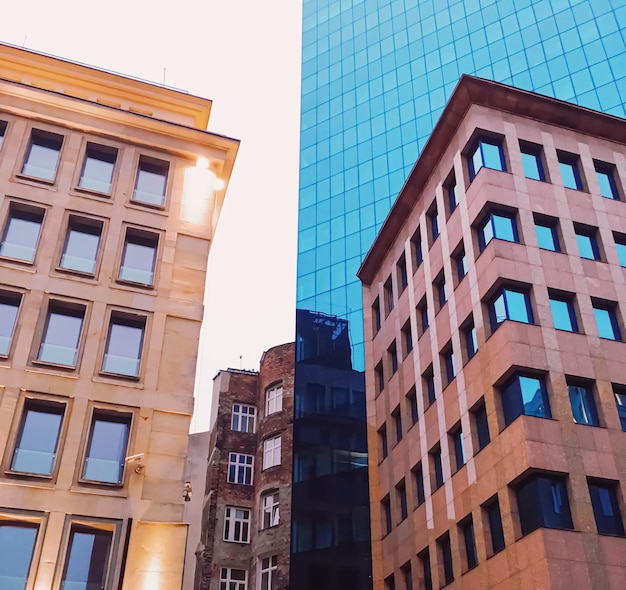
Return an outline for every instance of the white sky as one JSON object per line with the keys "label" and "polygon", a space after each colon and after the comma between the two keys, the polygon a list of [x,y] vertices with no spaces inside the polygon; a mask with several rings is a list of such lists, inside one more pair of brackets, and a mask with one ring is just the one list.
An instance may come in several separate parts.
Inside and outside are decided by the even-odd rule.
{"label": "white sky", "polygon": [[300,74],[301,0],[179,0],[109,0],[100,3],[81,0],[6,0],[0,20],[0,41],[10,43],[159,83],[170,85],[213,100],[209,130],[242,140],[210,257],[205,317],[206,334],[201,346],[194,431],[207,429],[212,380],[218,370],[227,367],[257,369],[263,350],[294,339],[296,229]]}

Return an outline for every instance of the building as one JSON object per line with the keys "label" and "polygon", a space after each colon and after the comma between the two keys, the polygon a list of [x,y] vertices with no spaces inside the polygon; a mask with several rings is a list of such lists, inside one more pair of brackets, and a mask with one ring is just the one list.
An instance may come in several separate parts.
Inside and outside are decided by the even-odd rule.
{"label": "building", "polygon": [[361,268],[366,336],[366,371],[374,589],[451,588],[622,588],[626,577],[623,513],[626,484],[626,379],[624,314],[626,310],[626,120],[482,79],[462,77]]}
{"label": "building", "polygon": [[290,565],[292,452],[294,401],[293,388],[294,342],[273,347],[262,355],[259,371],[229,369],[219,372],[214,380],[210,434],[206,446],[195,445],[196,437],[206,440],[206,432],[190,436],[196,452],[190,458],[198,467],[192,484],[198,499],[189,503],[189,520],[199,519],[202,527],[197,538],[190,536],[187,550],[188,562],[195,561],[195,576],[186,576],[184,588],[199,590],[285,590],[289,588]]}
{"label": "building", "polygon": [[184,467],[193,402],[194,379],[208,254],[239,142],[206,132],[211,102],[179,91],[10,46],[0,44],[0,448],[2,452],[0,479],[0,587],[33,590],[68,588],[180,589],[187,527],[183,520]]}

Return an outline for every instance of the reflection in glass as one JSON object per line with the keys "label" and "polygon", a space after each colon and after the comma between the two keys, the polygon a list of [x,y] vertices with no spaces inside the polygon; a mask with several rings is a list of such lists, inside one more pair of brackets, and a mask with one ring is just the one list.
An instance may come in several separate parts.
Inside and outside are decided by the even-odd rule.
{"label": "reflection in glass", "polygon": [[145,320],[127,320],[121,317],[112,316],[109,331],[103,365],[103,371],[137,378],[139,372],[144,332]]}
{"label": "reflection in glass", "polygon": [[61,268],[92,274],[95,272],[96,259],[101,235],[101,227],[84,224],[71,220],[60,264]]}
{"label": "reflection in glass", "polygon": [[25,590],[33,554],[34,547],[38,529],[36,525],[20,524],[5,522],[0,522],[0,588],[7,590]]}
{"label": "reflection in glass", "polygon": [[151,286],[153,282],[158,238],[154,237],[147,237],[135,235],[129,232],[126,237],[119,275],[119,279]]}
{"label": "reflection in glass", "polygon": [[599,426],[598,416],[593,393],[591,388],[582,386],[568,385],[568,391],[574,422],[578,424],[583,424],[595,426]]}
{"label": "reflection in glass", "polygon": [[505,319],[527,323],[533,323],[533,321],[528,294],[508,288],[502,290],[501,294],[496,298],[490,308],[490,312],[492,327],[494,331]]}
{"label": "reflection in glass", "polygon": [[34,260],[40,230],[43,217],[43,213],[37,213],[19,210],[11,210],[0,246],[0,255],[30,262]]}
{"label": "reflection in glass", "polygon": [[538,223],[535,226],[538,244],[539,248],[556,252],[560,252],[560,248],[556,226]]}
{"label": "reflection in glass", "polygon": [[74,525],[71,530],[67,555],[60,590],[96,590],[105,587],[112,533],[108,531],[90,529]]}
{"label": "reflection in glass", "polygon": [[153,159],[142,156],[139,161],[133,200],[145,204],[161,207],[164,205],[168,171],[169,166],[167,162]]}
{"label": "reflection in glass", "polygon": [[60,308],[51,303],[38,355],[38,360],[62,365],[75,366],[84,314],[84,310]]}
{"label": "reflection in glass", "polygon": [[601,307],[597,307],[594,305],[593,309],[599,336],[602,338],[613,340],[621,340],[620,332],[615,313],[613,309]]}
{"label": "reflection in glass", "polygon": [[22,296],[18,294],[0,293],[0,355],[8,355],[15,327],[16,320]]}
{"label": "reflection in glass", "polygon": [[86,150],[84,164],[79,182],[79,186],[86,189],[108,194],[110,192],[114,169],[117,156],[117,149],[93,144],[89,143]]}
{"label": "reflection in glass", "polygon": [[22,174],[50,181],[54,180],[63,139],[61,135],[32,129],[31,138],[22,169]]}
{"label": "reflection in glass", "polygon": [[572,302],[568,300],[550,298],[550,304],[555,328],[561,330],[576,332],[578,331],[577,323]]}
{"label": "reflection in glass", "polygon": [[600,255],[597,241],[595,235],[591,234],[576,232],[576,239],[581,257],[592,260],[600,260]]}
{"label": "reflection in glass", "polygon": [[126,417],[96,414],[93,416],[89,442],[82,475],[83,479],[117,484],[122,482],[129,433],[130,419]]}

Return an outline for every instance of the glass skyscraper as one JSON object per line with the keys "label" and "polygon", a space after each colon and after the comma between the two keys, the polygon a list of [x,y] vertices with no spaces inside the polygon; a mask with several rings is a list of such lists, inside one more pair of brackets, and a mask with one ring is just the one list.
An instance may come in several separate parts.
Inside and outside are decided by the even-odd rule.
{"label": "glass skyscraper", "polygon": [[365,436],[363,323],[360,284],[355,274],[462,73],[466,73],[508,84],[620,116],[626,116],[626,0],[304,0],[303,19],[301,133],[297,299],[297,357],[295,381],[294,464],[291,588],[358,590],[370,588],[371,558],[363,530],[368,527],[367,465],[363,456]]}

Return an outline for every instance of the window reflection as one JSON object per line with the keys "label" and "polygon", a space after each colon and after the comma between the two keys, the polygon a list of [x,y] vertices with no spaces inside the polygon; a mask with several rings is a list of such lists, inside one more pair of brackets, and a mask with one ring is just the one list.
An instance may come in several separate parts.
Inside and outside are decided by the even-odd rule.
{"label": "window reflection", "polygon": [[124,376],[138,377],[139,373],[145,325],[145,318],[130,317],[112,314],[111,318],[103,364],[103,371]]}

